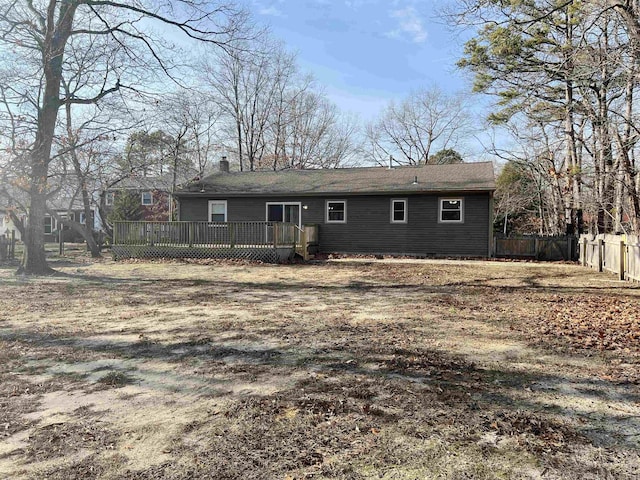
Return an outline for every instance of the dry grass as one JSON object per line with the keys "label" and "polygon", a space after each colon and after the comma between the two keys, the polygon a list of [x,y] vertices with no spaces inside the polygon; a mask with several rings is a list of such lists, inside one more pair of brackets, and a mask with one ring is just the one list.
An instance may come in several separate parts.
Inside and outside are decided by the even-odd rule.
{"label": "dry grass", "polygon": [[267,478],[444,478],[448,479],[539,478],[639,478],[640,398],[637,380],[638,347],[631,343],[607,343],[607,350],[572,337],[555,306],[577,297],[601,320],[600,303],[609,315],[619,300],[626,315],[635,315],[639,289],[572,265],[492,262],[343,260],[317,264],[279,266],[238,263],[117,263],[72,257],[57,263],[63,277],[17,278],[9,267],[0,270],[0,478],[262,479]]}

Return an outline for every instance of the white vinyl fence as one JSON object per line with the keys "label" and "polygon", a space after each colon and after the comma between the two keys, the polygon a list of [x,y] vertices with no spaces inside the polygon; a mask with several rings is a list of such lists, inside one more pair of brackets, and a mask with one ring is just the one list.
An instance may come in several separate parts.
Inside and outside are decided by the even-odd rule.
{"label": "white vinyl fence", "polygon": [[640,281],[640,237],[632,235],[620,235],[603,234],[599,235],[581,235],[580,240],[580,264],[601,271],[607,271],[616,274],[622,280]]}

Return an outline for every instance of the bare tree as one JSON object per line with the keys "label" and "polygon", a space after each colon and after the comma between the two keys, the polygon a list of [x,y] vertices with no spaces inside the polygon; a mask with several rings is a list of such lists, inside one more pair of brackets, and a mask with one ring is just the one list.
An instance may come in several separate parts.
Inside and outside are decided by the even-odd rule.
{"label": "bare tree", "polygon": [[286,51],[281,43],[275,42],[266,33],[261,32],[252,43],[242,42],[233,52],[219,52],[213,64],[209,62],[207,66],[207,81],[222,112],[230,126],[228,137],[233,139],[232,144],[237,153],[240,170],[253,170],[263,163],[264,155],[270,153],[267,148],[267,137],[272,131],[274,115],[280,107],[286,91],[291,87],[292,78],[296,70],[295,57]]}
{"label": "bare tree", "polygon": [[324,94],[315,89],[315,83],[311,77],[300,73],[295,56],[264,33],[253,43],[243,43],[242,47],[229,54],[222,52],[216,57],[214,64],[209,63],[207,67],[207,80],[220,107],[221,119],[227,126],[227,135],[222,139],[237,155],[240,170],[336,167],[351,155],[356,125],[354,121],[343,116]]}
{"label": "bare tree", "polygon": [[[67,105],[85,105],[98,104],[110,95],[153,90],[153,67],[179,83],[179,71],[166,55],[165,42],[145,29],[152,21],[177,30],[190,39],[211,43],[226,49],[240,30],[246,17],[232,6],[197,0],[170,2],[135,1],[127,2],[100,0],[50,0],[43,2],[16,0],[0,5],[0,45],[4,51],[0,67],[5,116],[13,119],[13,126],[29,125],[27,162],[29,171],[29,221],[25,231],[25,254],[19,271],[30,274],[51,273],[44,254],[44,220],[53,142],[58,124],[58,111]],[[77,83],[86,86],[69,97],[61,87],[86,74],[83,63],[73,61],[76,49],[85,48],[95,42],[99,42],[110,48],[100,69],[91,68],[88,81],[83,80]],[[5,75],[16,65],[20,65],[13,75]],[[24,115],[26,120],[15,120]]]}
{"label": "bare tree", "polygon": [[377,119],[366,126],[366,147],[373,160],[382,165],[387,164],[391,156],[399,164],[417,165],[426,163],[435,150],[456,149],[471,133],[471,120],[461,97],[448,95],[436,87],[415,91],[400,103],[390,103]]}
{"label": "bare tree", "polygon": [[289,102],[286,122],[283,129],[284,133],[282,139],[284,163],[281,167],[302,169],[309,168],[335,168],[342,165],[354,153],[354,138],[357,131],[357,125],[353,119],[341,115],[336,106],[322,95],[314,92],[304,92]]}

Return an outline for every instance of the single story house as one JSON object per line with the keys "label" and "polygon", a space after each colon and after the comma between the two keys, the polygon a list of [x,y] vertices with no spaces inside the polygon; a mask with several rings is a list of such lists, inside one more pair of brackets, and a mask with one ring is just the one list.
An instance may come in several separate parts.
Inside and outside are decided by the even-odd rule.
{"label": "single story house", "polygon": [[314,224],[318,226],[318,250],[327,253],[380,254],[428,256],[490,256],[492,248],[492,201],[495,188],[493,165],[489,162],[413,166],[389,168],[381,167],[247,172],[229,172],[228,163],[223,161],[219,172],[187,185],[174,193],[179,201],[179,221],[232,222],[255,221],[291,222],[299,226]]}

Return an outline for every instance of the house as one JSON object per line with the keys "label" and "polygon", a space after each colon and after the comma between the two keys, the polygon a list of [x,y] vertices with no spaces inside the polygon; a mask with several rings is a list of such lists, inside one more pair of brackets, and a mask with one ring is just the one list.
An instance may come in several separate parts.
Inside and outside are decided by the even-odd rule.
{"label": "house", "polygon": [[16,240],[21,240],[21,236],[20,232],[13,222],[9,214],[9,209],[0,207],[0,236],[4,235],[8,238],[10,238],[12,234],[15,235]]}
{"label": "house", "polygon": [[[82,206],[79,202],[74,201],[70,208],[55,207],[56,214],[63,219],[68,219],[83,224],[87,223],[86,215]],[[46,214],[44,220],[44,242],[56,242],[59,240],[58,236],[61,226],[54,216]],[[64,242],[83,242],[84,240],[82,236],[68,226],[62,226]],[[93,226],[94,230],[96,229],[95,214],[95,210],[92,206],[91,211],[91,217],[88,223]]]}
{"label": "house", "polygon": [[321,252],[431,256],[490,256],[492,245],[492,200],[495,187],[493,167],[491,162],[387,168],[383,167],[249,172],[229,172],[228,163],[223,160],[220,171],[176,191],[175,195],[179,201],[179,221],[231,222],[254,221],[292,222],[299,226],[313,224],[318,225],[318,247]]}
{"label": "house", "polygon": [[140,220],[151,221],[170,221],[173,214],[174,208],[171,193],[173,186],[173,175],[165,175],[152,177],[140,176],[133,176],[124,178],[107,190],[105,197],[105,204],[107,211],[110,211],[115,203],[118,196],[127,193],[135,196],[139,199],[141,216]]}
{"label": "house", "polygon": [[[49,206],[60,218],[69,218],[82,224],[87,222],[86,217],[82,203],[79,199],[72,199],[60,197],[49,200]],[[27,222],[27,215],[24,207],[19,208],[15,207],[0,207],[0,235],[4,234],[10,237],[12,229],[14,231],[16,240],[22,240],[20,232],[16,225],[13,222],[9,214],[10,208],[14,210],[19,219],[23,222]],[[60,226],[55,217],[47,213],[44,218],[44,242],[57,242]],[[83,242],[82,236],[74,231],[68,226],[63,227],[64,234],[63,239],[68,242]],[[91,206],[91,217],[89,220],[89,224],[96,228],[95,217],[95,209]]]}

